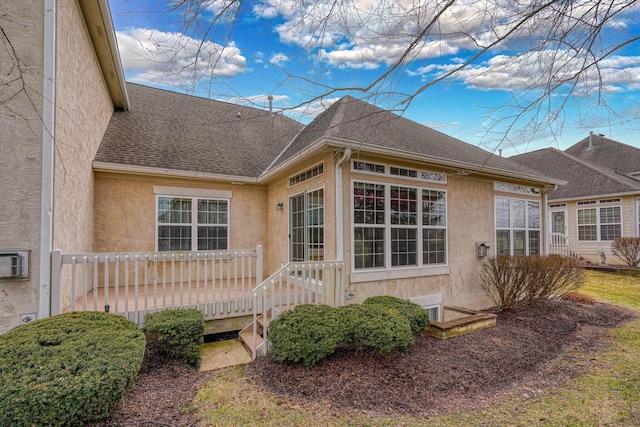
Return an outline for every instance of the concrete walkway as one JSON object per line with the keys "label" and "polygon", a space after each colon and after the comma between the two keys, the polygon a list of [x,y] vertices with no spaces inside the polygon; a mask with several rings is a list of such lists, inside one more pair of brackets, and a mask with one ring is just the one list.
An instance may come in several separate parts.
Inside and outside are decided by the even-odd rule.
{"label": "concrete walkway", "polygon": [[220,341],[203,344],[201,348],[201,360],[200,371],[206,371],[218,369],[226,367],[247,364],[252,361],[251,357],[238,339],[230,340]]}

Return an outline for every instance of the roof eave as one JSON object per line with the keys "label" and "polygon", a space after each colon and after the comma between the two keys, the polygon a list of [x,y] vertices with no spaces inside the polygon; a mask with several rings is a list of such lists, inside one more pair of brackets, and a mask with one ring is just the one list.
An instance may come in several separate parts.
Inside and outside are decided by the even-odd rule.
{"label": "roof eave", "polygon": [[78,2],[100,67],[108,90],[113,103],[114,107],[125,110],[129,109],[129,101],[125,83],[125,78],[120,57],[113,23],[109,7],[106,0],[79,0]]}
{"label": "roof eave", "polygon": [[569,202],[585,200],[597,199],[617,197],[636,196],[640,196],[640,189],[636,191],[615,193],[609,193],[590,195],[579,196],[573,197],[569,197],[553,198],[552,194],[549,195],[549,202],[557,203],[558,202]]}
{"label": "roof eave", "polygon": [[93,161],[92,165],[95,172],[106,172],[127,174],[170,177],[203,180],[211,180],[229,182],[233,184],[258,184],[258,178],[242,176],[237,176],[191,171],[174,170],[165,168],[159,168],[110,163],[97,161]]}
{"label": "roof eave", "polygon": [[546,177],[516,172],[480,165],[433,156],[424,155],[370,144],[365,145],[359,142],[335,139],[331,139],[330,145],[354,149],[361,149],[366,148],[366,151],[375,154],[398,157],[423,162],[432,163],[459,169],[466,171],[507,178],[531,181],[542,184],[557,185],[566,185],[567,181]]}

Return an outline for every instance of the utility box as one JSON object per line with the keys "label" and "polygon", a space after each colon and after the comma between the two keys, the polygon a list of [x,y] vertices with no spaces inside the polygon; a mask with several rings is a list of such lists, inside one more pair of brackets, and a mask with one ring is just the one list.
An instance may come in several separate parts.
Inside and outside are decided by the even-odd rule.
{"label": "utility box", "polygon": [[25,249],[0,249],[0,280],[5,279],[27,279],[29,275],[29,250]]}

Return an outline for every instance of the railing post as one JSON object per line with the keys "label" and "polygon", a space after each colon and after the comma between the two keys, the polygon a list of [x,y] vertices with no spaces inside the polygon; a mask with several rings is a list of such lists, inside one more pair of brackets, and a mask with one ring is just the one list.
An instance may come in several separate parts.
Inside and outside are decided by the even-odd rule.
{"label": "railing post", "polygon": [[56,249],[51,252],[51,276],[50,315],[56,315],[61,313],[61,268],[62,252],[60,249]]}
{"label": "railing post", "polygon": [[262,282],[263,266],[263,249],[262,245],[257,245],[256,248],[256,286],[261,284]]}

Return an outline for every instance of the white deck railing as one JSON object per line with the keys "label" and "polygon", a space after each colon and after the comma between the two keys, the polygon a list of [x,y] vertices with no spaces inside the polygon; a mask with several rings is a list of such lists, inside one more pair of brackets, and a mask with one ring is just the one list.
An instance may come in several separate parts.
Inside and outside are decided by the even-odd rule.
{"label": "white deck railing", "polygon": [[[255,359],[259,353],[264,354],[268,348],[268,341],[267,330],[270,322],[277,317],[279,313],[300,304],[325,304],[333,306],[339,306],[344,304],[344,279],[343,275],[344,261],[327,261],[322,262],[288,263],[283,266],[253,290],[252,295],[254,308],[252,324],[247,327],[253,330],[252,358]],[[258,318],[262,314],[262,346],[258,342]]]}
{"label": "white deck railing", "polygon": [[562,233],[551,233],[548,235],[549,255],[558,255],[570,257],[580,258],[580,254],[578,253],[577,246],[576,242],[568,236]]}
{"label": "white deck railing", "polygon": [[262,282],[262,248],[258,245],[255,249],[214,251],[131,253],[107,253],[63,254],[58,250],[52,251],[52,315],[68,311],[106,311],[124,316],[141,326],[146,313],[168,308],[196,308],[203,312],[206,320],[251,315],[253,311],[252,289]]}

